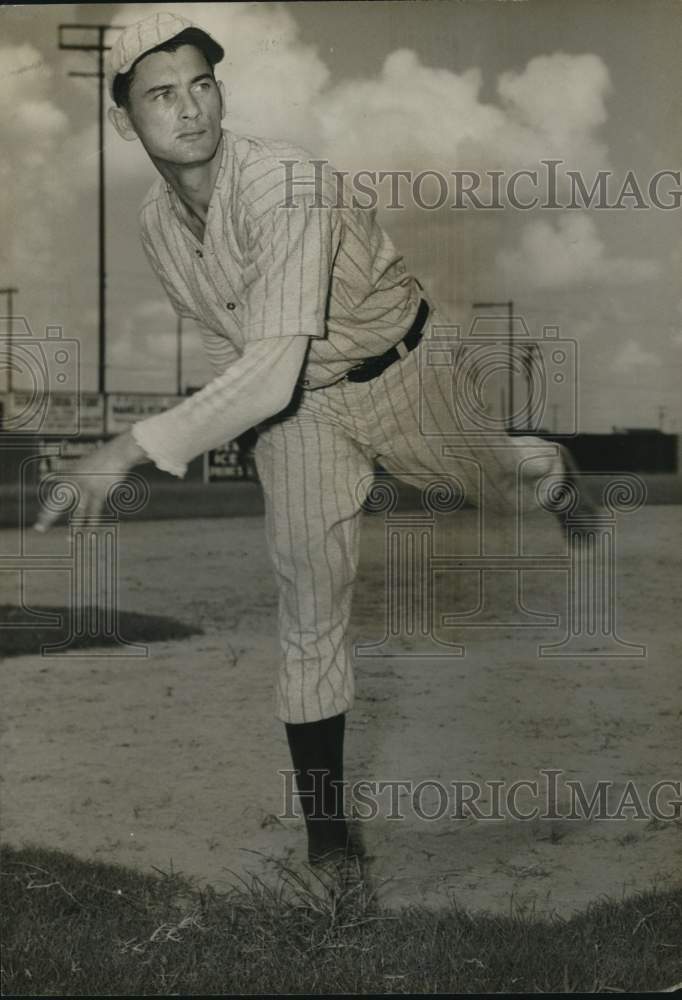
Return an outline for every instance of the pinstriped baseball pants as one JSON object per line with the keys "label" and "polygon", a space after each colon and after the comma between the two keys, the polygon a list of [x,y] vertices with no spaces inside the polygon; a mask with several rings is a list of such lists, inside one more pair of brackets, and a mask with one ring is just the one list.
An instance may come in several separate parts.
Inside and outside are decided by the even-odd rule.
{"label": "pinstriped baseball pants", "polygon": [[456,476],[471,502],[503,513],[515,511],[518,496],[525,509],[536,506],[535,486],[548,473],[560,473],[562,466],[557,447],[534,438],[472,433],[455,414],[452,394],[457,392],[457,364],[430,364],[428,354],[439,315],[433,311],[419,346],[385,370],[377,379],[363,383],[340,382],[326,388],[303,391],[296,407],[260,430],[255,450],[256,467],[265,493],[267,543],[279,589],[279,626],[281,658],[276,691],[276,717],[287,723],[320,721],[346,711],[353,705],[354,687],[352,658],[348,628],[355,577],[359,560],[362,505],[370,489],[376,462],[395,477],[423,488],[426,474]]}

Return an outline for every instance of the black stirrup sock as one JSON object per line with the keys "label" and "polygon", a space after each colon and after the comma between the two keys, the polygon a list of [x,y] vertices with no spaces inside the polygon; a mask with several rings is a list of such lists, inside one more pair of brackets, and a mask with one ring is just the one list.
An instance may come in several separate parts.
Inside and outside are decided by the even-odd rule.
{"label": "black stirrup sock", "polygon": [[327,854],[345,852],[348,846],[348,831],[344,813],[343,778],[343,750],[345,726],[345,713],[331,718],[314,722],[297,724],[285,723],[286,733],[296,777],[296,782],[308,836],[308,853],[310,861],[319,861]]}

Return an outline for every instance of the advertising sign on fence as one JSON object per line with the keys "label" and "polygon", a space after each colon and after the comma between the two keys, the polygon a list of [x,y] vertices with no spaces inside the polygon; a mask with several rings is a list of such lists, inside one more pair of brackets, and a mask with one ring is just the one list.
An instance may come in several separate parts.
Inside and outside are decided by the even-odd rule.
{"label": "advertising sign on fence", "polygon": [[104,422],[104,405],[102,396],[95,392],[72,393],[52,390],[48,393],[41,393],[31,390],[16,390],[3,396],[2,419],[2,430],[8,433],[51,434],[69,436],[102,434]]}
{"label": "advertising sign on fence", "polygon": [[253,480],[257,479],[255,465],[251,452],[239,447],[238,441],[231,441],[217,448],[205,453],[204,476],[204,482],[218,482],[230,480]]}
{"label": "advertising sign on fence", "polygon": [[185,396],[156,394],[122,393],[112,393],[107,396],[107,431],[112,434],[124,432],[134,423],[147,417],[161,413],[182,402]]}

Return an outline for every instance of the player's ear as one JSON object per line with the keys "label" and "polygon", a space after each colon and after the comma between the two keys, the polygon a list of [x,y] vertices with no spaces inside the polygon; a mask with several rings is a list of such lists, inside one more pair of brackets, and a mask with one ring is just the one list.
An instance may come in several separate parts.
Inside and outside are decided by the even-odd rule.
{"label": "player's ear", "polygon": [[132,141],[138,138],[127,111],[125,108],[112,106],[108,110],[108,116],[110,121],[120,136],[127,141]]}
{"label": "player's ear", "polygon": [[217,85],[220,96],[221,104],[221,121],[223,120],[226,114],[226,104],[225,91],[223,81],[217,81]]}

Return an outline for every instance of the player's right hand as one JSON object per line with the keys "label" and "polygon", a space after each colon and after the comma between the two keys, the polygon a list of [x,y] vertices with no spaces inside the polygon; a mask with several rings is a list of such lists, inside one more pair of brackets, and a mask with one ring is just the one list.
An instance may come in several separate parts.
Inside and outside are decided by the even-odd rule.
{"label": "player's right hand", "polygon": [[[123,478],[132,467],[140,462],[144,453],[137,444],[129,431],[119,435],[79,461],[70,473],[76,483],[79,494],[78,504],[72,514],[92,522],[101,514],[108,493],[113,483]],[[32,528],[39,533],[46,533],[59,518],[63,512],[42,507]],[[53,488],[58,488],[58,479]]]}

